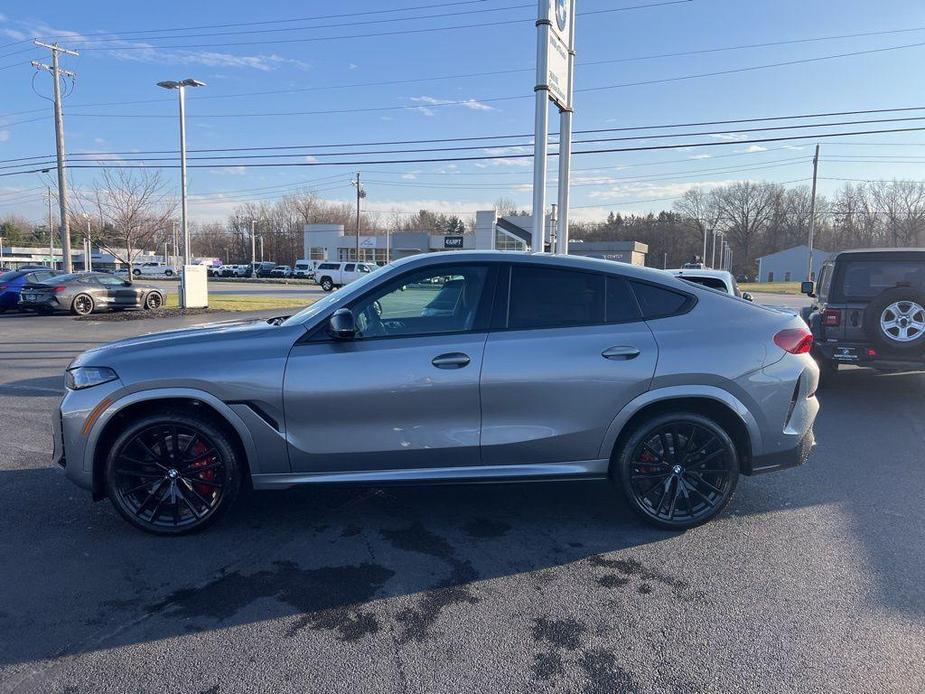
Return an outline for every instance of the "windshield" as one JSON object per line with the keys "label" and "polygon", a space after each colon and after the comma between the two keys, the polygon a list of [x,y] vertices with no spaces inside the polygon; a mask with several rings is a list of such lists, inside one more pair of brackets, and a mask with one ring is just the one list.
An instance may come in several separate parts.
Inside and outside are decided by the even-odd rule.
{"label": "windshield", "polygon": [[366,285],[379,278],[379,274],[371,272],[343,288],[328,295],[288,318],[282,325],[291,325],[303,323],[326,310],[330,307],[342,301],[347,301],[356,294],[362,292]]}

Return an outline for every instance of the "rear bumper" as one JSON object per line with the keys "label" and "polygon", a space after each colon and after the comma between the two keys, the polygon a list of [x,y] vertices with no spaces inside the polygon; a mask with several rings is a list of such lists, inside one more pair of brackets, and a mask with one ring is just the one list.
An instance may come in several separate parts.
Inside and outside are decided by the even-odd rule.
{"label": "rear bumper", "polygon": [[815,444],[814,430],[809,429],[794,448],[754,457],[751,462],[751,474],[756,475],[800,466],[806,462]]}
{"label": "rear bumper", "polygon": [[48,297],[40,297],[33,301],[26,301],[21,298],[18,303],[18,308],[26,310],[63,310],[64,307],[59,303],[56,297],[52,296]]}
{"label": "rear bumper", "polygon": [[817,341],[814,346],[818,355],[825,359],[842,364],[855,364],[868,367],[892,369],[912,369],[917,370],[925,368],[925,352],[913,353],[906,353],[886,352],[871,344],[860,342],[823,342]]}

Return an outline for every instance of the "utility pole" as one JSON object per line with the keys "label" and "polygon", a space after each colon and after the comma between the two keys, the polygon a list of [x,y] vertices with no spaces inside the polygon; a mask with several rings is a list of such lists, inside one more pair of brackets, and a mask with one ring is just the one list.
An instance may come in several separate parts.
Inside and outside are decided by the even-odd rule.
{"label": "utility pole", "polygon": [[264,252],[264,235],[260,235],[259,240],[260,238],[260,254],[261,262],[265,261]]}
{"label": "utility pole", "polygon": [[61,76],[76,78],[75,73],[60,68],[59,61],[59,53],[77,57],[79,53],[73,50],[62,48],[57,43],[49,44],[35,40],[34,45],[51,50],[52,66],[35,61],[31,62],[34,68],[50,72],[53,77],[54,111],[57,158],[58,194],[60,213],[60,230],[64,269],[68,273],[73,271],[71,255],[71,247],[67,205],[67,192],[65,170],[65,153],[62,102],[60,84]]}
{"label": "utility pole", "polygon": [[254,275],[256,275],[256,234],[255,232],[256,220],[251,220],[251,270]]}
{"label": "utility pole", "polygon": [[355,261],[360,262],[360,223],[361,199],[366,197],[366,193],[362,186],[360,179],[360,172],[357,172],[356,179],[352,182],[355,187],[357,192],[356,203],[356,256]]}
{"label": "utility pole", "polygon": [[91,236],[92,238],[90,215],[86,213],[84,215],[87,226],[87,233],[85,241],[85,247],[86,247],[84,259],[84,270],[88,272],[92,270],[92,243]]}
{"label": "utility pole", "polygon": [[817,143],[813,160],[813,174],[811,198],[811,205],[808,240],[808,262],[807,281],[813,281],[813,257],[814,237],[816,196],[817,180],[818,164],[820,149],[820,145]]}
{"label": "utility pole", "polygon": [[54,237],[52,215],[52,196],[51,187],[47,185],[46,189],[48,221],[49,243],[49,265],[51,269],[55,269],[54,258]]}
{"label": "utility pole", "polygon": [[0,236],[0,268],[3,268],[3,248],[2,243],[3,245],[4,237]]}

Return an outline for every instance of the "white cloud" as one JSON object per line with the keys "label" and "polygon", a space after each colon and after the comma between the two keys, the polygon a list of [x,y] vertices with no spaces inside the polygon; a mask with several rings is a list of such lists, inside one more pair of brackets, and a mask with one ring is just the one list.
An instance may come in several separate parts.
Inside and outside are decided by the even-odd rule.
{"label": "white cloud", "polygon": [[707,159],[711,158],[712,155],[708,154],[700,154],[698,155],[693,155],[688,158],[695,160],[700,160]]}
{"label": "white cloud", "polygon": [[22,41],[26,39],[27,35],[22,32],[16,30],[10,29],[3,29],[0,34],[17,41]]}
{"label": "white cloud", "polygon": [[767,151],[767,148],[762,146],[753,144],[739,152],[746,153],[755,153]]}
{"label": "white cloud", "polygon": [[309,155],[305,156],[305,161],[308,163],[314,163],[318,162],[318,158],[312,155]]}
{"label": "white cloud", "polygon": [[348,69],[351,70],[355,70],[359,68],[359,65],[352,63],[351,62],[348,66]]}
{"label": "white cloud", "polygon": [[732,181],[689,181],[685,182],[669,183],[662,184],[658,183],[632,182],[618,184],[613,186],[609,190],[589,192],[588,197],[592,199],[611,200],[619,201],[628,198],[637,198],[642,200],[680,197],[684,192],[693,187],[708,188],[726,185]]}
{"label": "white cloud", "polygon": [[471,110],[482,111],[491,111],[495,108],[484,103],[474,99],[466,99],[461,105],[466,108]]}
{"label": "white cloud", "polygon": [[218,169],[209,169],[209,172],[216,175],[228,175],[239,176],[247,174],[247,166],[240,165],[236,166]]}
{"label": "white cloud", "polygon": [[0,130],[0,142],[5,142],[9,140],[10,138],[10,131],[6,130]]}
{"label": "white cloud", "polygon": [[402,179],[407,180],[416,180],[417,178],[418,171],[412,171],[406,173],[401,176]]}
{"label": "white cloud", "polygon": [[709,137],[725,141],[738,141],[746,139],[746,135],[741,133],[717,133],[713,134],[710,134]]}
{"label": "white cloud", "polygon": [[784,145],[783,148],[785,149],[797,151],[801,151],[805,149],[806,148],[802,146],[790,145]]}
{"label": "white cloud", "polygon": [[475,111],[492,111],[496,109],[484,103],[472,98],[461,100],[453,100],[441,99],[430,96],[421,96],[417,97],[410,97],[410,101],[424,105],[413,108],[427,116],[431,116],[435,115],[433,110],[426,107],[431,106],[457,106]]}

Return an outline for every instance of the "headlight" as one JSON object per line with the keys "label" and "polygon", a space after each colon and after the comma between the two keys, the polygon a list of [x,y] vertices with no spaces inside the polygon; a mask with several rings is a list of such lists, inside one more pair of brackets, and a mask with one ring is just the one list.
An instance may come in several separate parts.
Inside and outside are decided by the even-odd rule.
{"label": "headlight", "polygon": [[65,375],[67,388],[74,390],[84,389],[112,381],[118,378],[117,374],[111,369],[106,367],[75,367],[66,371]]}

